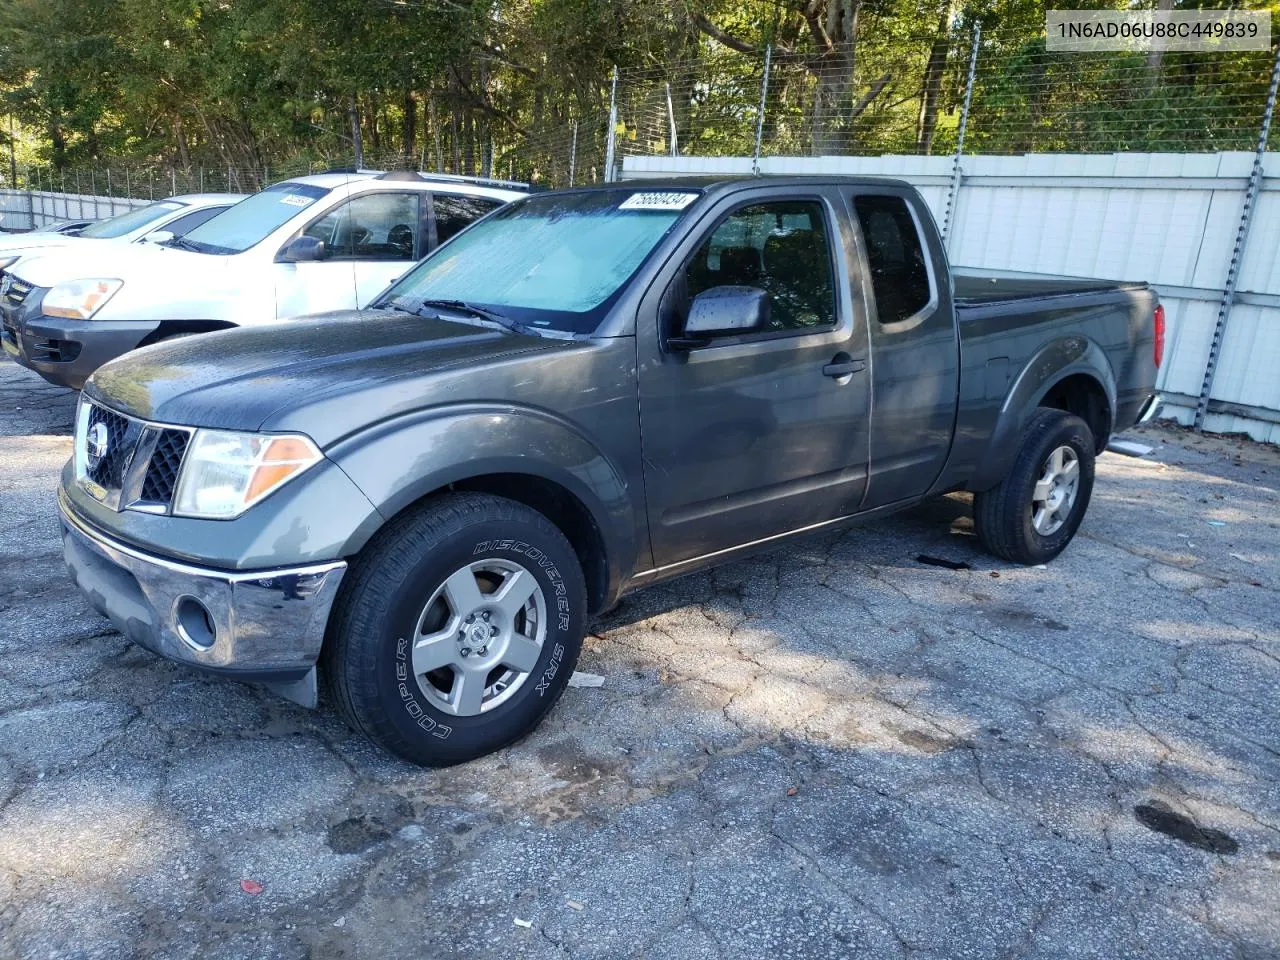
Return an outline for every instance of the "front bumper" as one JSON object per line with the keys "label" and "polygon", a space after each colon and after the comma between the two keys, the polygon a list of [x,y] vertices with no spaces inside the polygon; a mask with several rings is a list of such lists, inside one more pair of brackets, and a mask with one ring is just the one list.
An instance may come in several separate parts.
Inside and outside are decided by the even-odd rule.
{"label": "front bumper", "polygon": [[9,306],[0,319],[0,346],[16,362],[33,370],[52,383],[80,390],[90,375],[105,363],[135,349],[160,326],[157,321],[87,321],[47,317]]}
{"label": "front bumper", "polygon": [[65,559],[73,580],[99,612],[108,617],[128,639],[168,659],[239,680],[267,683],[284,695],[307,706],[315,706],[315,668],[331,607],[347,566],[344,560],[271,571],[231,572],[199,567],[144,553],[108,537],[77,516],[62,491],[58,491]]}

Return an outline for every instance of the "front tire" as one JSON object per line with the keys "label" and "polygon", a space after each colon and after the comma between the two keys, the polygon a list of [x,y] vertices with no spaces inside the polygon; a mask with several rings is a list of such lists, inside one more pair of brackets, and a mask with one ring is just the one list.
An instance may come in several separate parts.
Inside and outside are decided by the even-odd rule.
{"label": "front tire", "polygon": [[585,630],[586,590],[578,558],[562,533],[543,515],[517,502],[488,494],[462,493],[433,499],[398,518],[372,540],[352,567],[331,615],[321,665],[333,700],[347,723],[393,754],[417,764],[439,766],[466,761],[500,749],[532,731],[560,697],[576,664]]}
{"label": "front tire", "polygon": [[1029,565],[1044,563],[1056,557],[1072,541],[1090,502],[1095,470],[1095,437],[1083,419],[1056,409],[1038,409],[1024,432],[1013,464],[1006,478],[991,490],[975,493],[973,510],[976,534],[987,551],[1007,561]]}

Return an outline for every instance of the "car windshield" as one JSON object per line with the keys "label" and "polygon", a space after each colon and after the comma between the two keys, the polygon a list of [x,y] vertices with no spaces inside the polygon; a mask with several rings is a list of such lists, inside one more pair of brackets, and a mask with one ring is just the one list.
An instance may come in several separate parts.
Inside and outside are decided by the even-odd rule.
{"label": "car windshield", "polygon": [[527,326],[542,327],[573,333],[593,332],[619,292],[684,211],[699,196],[696,191],[638,191],[608,190],[535,196],[506,206],[463,231],[389,290],[381,303],[414,312],[427,301],[449,301],[482,308]]}
{"label": "car windshield", "polygon": [[225,255],[240,253],[259,243],[283,224],[330,192],[329,188],[297,183],[285,182],[270,187],[237,203],[191,231],[182,238],[182,245],[206,253]]}
{"label": "car windshield", "polygon": [[123,214],[91,224],[80,233],[81,237],[97,238],[104,239],[121,237],[147,225],[174,211],[182,209],[184,204],[173,201],[162,201],[131,210]]}

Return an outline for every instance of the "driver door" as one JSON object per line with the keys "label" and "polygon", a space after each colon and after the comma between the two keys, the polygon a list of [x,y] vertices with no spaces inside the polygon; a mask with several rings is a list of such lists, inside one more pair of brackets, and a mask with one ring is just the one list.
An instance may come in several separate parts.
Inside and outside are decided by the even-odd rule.
{"label": "driver door", "polygon": [[[758,199],[727,198],[709,226],[686,243],[646,298],[637,327],[645,490],[655,567],[663,567],[792,531],[856,512],[865,490],[868,454],[869,387],[866,325],[851,296],[848,235],[842,235],[838,196],[800,187],[787,190],[772,188]],[[771,318],[766,328],[717,336],[694,348],[673,347],[668,340],[681,335],[689,303],[700,293],[724,286],[755,287],[768,293]]]}

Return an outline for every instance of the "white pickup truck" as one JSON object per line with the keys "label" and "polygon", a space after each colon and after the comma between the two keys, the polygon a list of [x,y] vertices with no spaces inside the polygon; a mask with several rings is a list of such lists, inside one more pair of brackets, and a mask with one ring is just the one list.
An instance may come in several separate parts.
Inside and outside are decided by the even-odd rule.
{"label": "white pickup truck", "polygon": [[261,324],[324,311],[360,309],[426,254],[476,219],[526,193],[522,184],[406,172],[327,173],[280,182],[246,199],[189,233],[161,244],[139,244],[95,250],[92,256],[59,252],[24,260],[0,279],[0,344],[13,359],[54,383],[78,389],[101,364],[141,346],[171,338],[237,326]]}

